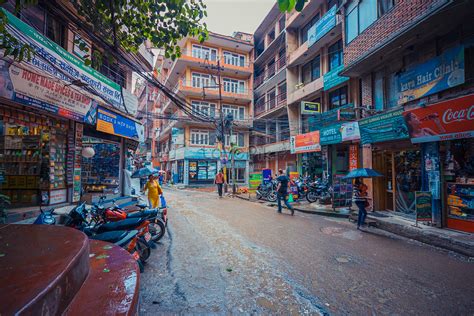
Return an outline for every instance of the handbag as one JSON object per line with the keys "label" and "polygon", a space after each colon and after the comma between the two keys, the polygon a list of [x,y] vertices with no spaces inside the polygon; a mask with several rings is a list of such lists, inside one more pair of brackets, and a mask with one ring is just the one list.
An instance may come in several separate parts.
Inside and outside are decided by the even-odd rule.
{"label": "handbag", "polygon": [[160,198],[160,207],[166,207],[166,201],[163,195],[161,195]]}

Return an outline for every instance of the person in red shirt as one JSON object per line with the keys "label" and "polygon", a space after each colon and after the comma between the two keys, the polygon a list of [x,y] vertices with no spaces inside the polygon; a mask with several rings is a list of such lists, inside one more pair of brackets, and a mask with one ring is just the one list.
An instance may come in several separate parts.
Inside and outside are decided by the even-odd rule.
{"label": "person in red shirt", "polygon": [[214,182],[217,186],[219,197],[222,198],[223,185],[225,182],[224,175],[222,171],[223,170],[218,170],[220,171],[216,174]]}

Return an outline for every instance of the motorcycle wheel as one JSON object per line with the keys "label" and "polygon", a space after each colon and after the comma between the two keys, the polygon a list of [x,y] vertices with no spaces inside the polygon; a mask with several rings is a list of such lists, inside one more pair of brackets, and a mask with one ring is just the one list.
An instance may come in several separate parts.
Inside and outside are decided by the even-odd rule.
{"label": "motorcycle wheel", "polygon": [[151,252],[150,246],[144,240],[138,239],[136,246],[136,249],[139,255],[140,259],[140,260],[143,264],[150,256]]}
{"label": "motorcycle wheel", "polygon": [[158,241],[164,236],[165,232],[165,225],[161,220],[157,219],[153,222],[150,222],[149,227],[149,231],[152,237],[151,239],[153,242],[157,242]]}
{"label": "motorcycle wheel", "polygon": [[256,191],[256,197],[259,201],[262,197],[262,196],[260,192],[258,191]]}
{"label": "motorcycle wheel", "polygon": [[306,194],[306,198],[309,203],[313,203],[317,201],[318,200],[318,196],[317,196],[316,192],[312,191],[310,191]]}
{"label": "motorcycle wheel", "polygon": [[268,194],[267,199],[270,202],[274,202],[278,199],[277,198],[276,192],[272,191],[272,192]]}

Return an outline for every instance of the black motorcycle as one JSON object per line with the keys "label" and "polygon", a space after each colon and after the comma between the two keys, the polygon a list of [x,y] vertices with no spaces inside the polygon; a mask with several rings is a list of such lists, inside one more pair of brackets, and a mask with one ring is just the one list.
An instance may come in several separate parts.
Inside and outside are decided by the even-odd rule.
{"label": "black motorcycle", "polygon": [[325,181],[319,181],[319,180],[309,185],[308,190],[306,194],[306,198],[309,203],[313,203],[317,201],[318,200],[322,201],[327,199],[331,197],[332,190],[327,180]]}
{"label": "black motorcycle", "polygon": [[257,199],[265,199],[270,202],[275,202],[277,199],[276,187],[275,183],[273,181],[259,185],[256,191],[256,195]]}

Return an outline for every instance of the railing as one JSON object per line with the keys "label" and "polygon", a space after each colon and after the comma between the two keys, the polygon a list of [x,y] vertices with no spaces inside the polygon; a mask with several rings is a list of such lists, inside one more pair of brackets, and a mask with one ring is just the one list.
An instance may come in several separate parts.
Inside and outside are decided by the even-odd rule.
{"label": "railing", "polygon": [[248,59],[246,55],[245,59],[245,63],[240,63],[240,61],[237,63],[231,63],[227,61],[224,55],[214,55],[200,54],[196,55],[195,53],[193,56],[193,51],[188,49],[186,49],[181,51],[181,56],[185,56],[197,58],[203,60],[203,61],[207,60],[210,62],[217,62],[217,60],[220,60],[222,64],[229,65],[246,68],[250,67],[251,64]]}
{"label": "railing", "polygon": [[264,102],[265,98],[258,99],[256,103],[254,104],[254,108],[255,116],[258,116],[265,112],[269,111],[280,106],[282,106],[286,104],[287,97],[286,96],[286,91],[284,92],[279,94],[274,97],[269,99],[265,101]]}
{"label": "railing", "polygon": [[[204,90],[207,94],[207,92],[218,93],[219,89],[218,90],[217,84],[214,84],[210,82],[208,83],[202,84],[198,87],[193,85],[193,81],[191,80],[180,80],[180,87],[182,88],[186,88],[199,89],[200,91]],[[225,94],[229,94],[248,95],[250,90],[246,88],[242,88],[244,89],[238,87],[234,89],[226,89],[226,86],[224,82],[222,82],[222,93]]]}
{"label": "railing", "polygon": [[258,76],[254,78],[254,84],[255,88],[256,88],[262,84],[267,80],[273,77],[277,71],[279,71],[286,66],[286,55],[283,55],[274,63],[259,75]]}
{"label": "railing", "polygon": [[277,70],[279,70],[286,66],[286,54],[284,54],[284,55],[280,57],[277,61]]}

